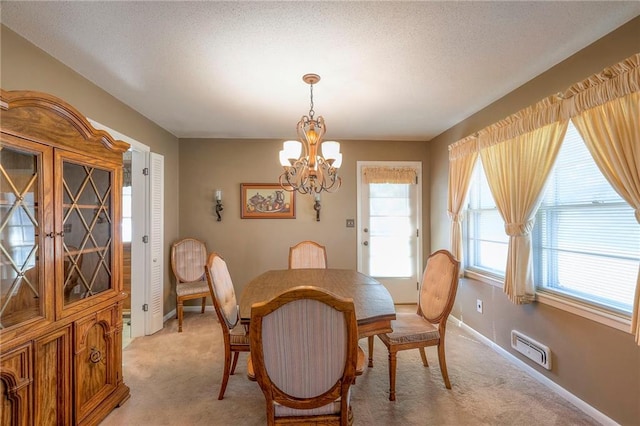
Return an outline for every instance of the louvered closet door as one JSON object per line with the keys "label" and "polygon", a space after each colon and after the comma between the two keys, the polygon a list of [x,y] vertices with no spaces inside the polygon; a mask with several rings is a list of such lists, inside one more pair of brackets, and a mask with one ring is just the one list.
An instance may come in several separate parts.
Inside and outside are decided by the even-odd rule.
{"label": "louvered closet door", "polygon": [[164,267],[164,236],[163,232],[164,226],[164,158],[161,154],[150,153],[150,205],[151,209],[150,216],[150,254],[151,258],[150,267],[150,280],[149,293],[147,298],[149,305],[146,322],[146,335],[152,334],[163,328],[163,287],[164,279],[163,275]]}

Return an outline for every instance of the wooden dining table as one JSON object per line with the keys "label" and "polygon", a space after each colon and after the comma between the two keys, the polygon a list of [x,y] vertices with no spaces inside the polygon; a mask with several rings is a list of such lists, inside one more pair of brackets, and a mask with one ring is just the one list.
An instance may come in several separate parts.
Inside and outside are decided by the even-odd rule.
{"label": "wooden dining table", "polygon": [[315,286],[329,291],[341,297],[353,299],[358,327],[359,338],[392,332],[391,321],[396,319],[396,315],[393,300],[387,289],[379,282],[371,277],[353,270],[343,269],[287,269],[285,270],[272,270],[265,272],[251,280],[245,287],[240,298],[240,319],[242,323],[249,324],[251,315],[251,306],[255,303],[269,300],[287,290],[297,286]]}

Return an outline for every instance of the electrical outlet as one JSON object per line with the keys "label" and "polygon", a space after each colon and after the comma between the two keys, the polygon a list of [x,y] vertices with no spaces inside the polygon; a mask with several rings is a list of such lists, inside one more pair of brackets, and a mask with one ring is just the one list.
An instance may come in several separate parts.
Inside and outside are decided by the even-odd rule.
{"label": "electrical outlet", "polygon": [[353,219],[346,219],[346,227],[355,227],[355,220]]}
{"label": "electrical outlet", "polygon": [[483,301],[481,299],[477,299],[476,306],[477,312],[481,313],[482,315],[483,311]]}

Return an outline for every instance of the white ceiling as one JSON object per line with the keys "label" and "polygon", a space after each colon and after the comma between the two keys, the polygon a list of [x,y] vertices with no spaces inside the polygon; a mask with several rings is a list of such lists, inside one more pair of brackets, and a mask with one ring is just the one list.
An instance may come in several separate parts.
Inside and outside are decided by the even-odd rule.
{"label": "white ceiling", "polygon": [[304,73],[319,73],[323,79],[314,87],[315,112],[327,120],[327,139],[428,140],[432,138],[640,14],[640,2],[582,1],[384,2],[341,2],[85,1],[1,1],[0,18],[2,23],[176,136],[228,138],[295,138],[295,124],[309,109],[309,87],[300,79]]}

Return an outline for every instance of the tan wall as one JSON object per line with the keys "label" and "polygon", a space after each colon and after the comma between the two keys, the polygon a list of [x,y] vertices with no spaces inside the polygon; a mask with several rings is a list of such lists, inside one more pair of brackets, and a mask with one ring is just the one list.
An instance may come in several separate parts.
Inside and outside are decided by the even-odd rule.
{"label": "tan wall", "polygon": [[[264,140],[180,139],[180,237],[190,236],[204,240],[209,250],[219,252],[227,261],[238,295],[250,279],[267,270],[287,267],[289,247],[300,240],[311,239],[327,246],[329,267],[355,269],[357,265],[356,228],[346,228],[346,218],[356,218],[356,161],[378,160],[397,161],[423,161],[423,176],[430,175],[426,166],[426,145],[422,142],[342,141],[343,164],[340,171],[344,183],[337,193],[322,195],[321,221],[316,223],[312,197],[298,194],[296,200],[296,219],[240,219],[240,183],[276,183],[282,170],[277,157],[282,141]],[[222,188],[224,208],[222,222],[217,222],[214,210],[214,190]],[[428,229],[429,219],[425,213],[423,229]],[[423,212],[429,212],[428,198],[423,205]],[[427,188],[429,183],[425,178],[422,187]],[[427,231],[424,237],[427,243],[429,239]]]}
{"label": "tan wall", "polygon": [[[356,216],[355,160],[423,160],[424,218],[424,245],[424,253],[449,245],[449,220],[446,214],[447,146],[459,139],[640,50],[640,17],[630,23],[439,136],[428,145],[409,142],[344,142],[343,188],[336,194],[323,196],[322,222],[315,222],[310,200],[298,197],[297,219],[293,220],[240,220],[239,215],[239,186],[241,182],[275,182],[280,172],[276,157],[280,141],[182,140],[178,149],[176,138],[3,26],[0,31],[0,86],[7,90],[21,89],[38,90],[59,96],[93,119],[150,146],[151,150],[165,156],[165,312],[172,310],[175,304],[169,261],[169,244],[179,237],[191,235],[201,238],[227,258],[238,293],[250,278],[267,269],[285,267],[289,244],[307,238],[323,241],[329,249],[329,264],[333,267],[354,268],[356,263],[355,229],[344,227],[346,219]],[[461,285],[453,314],[509,351],[509,332],[513,327],[552,347],[554,368],[551,372],[539,371],[621,424],[638,424],[640,413],[640,351],[630,335],[544,305],[515,306],[508,302],[500,289],[467,279]],[[222,222],[215,222],[213,190],[223,188],[225,208]],[[475,313],[475,298],[483,298],[485,313],[481,315]]]}
{"label": "tan wall", "polygon": [[175,307],[175,296],[171,298],[172,278],[169,259],[169,244],[178,234],[178,209],[176,204],[178,187],[178,141],[175,137],[98,87],[77,73],[4,26],[0,26],[0,87],[6,90],[31,90],[45,92],[61,98],[90,118],[138,141],[149,146],[152,151],[165,156],[165,252],[164,309],[166,313]]}
{"label": "tan wall", "polygon": [[[452,314],[518,357],[561,386],[620,424],[637,425],[640,420],[640,348],[635,343],[632,335],[540,303],[522,306],[511,304],[500,288],[472,280],[462,280]],[[453,127],[429,143],[429,151],[431,191],[432,247],[449,246],[449,222],[447,214],[448,145],[547,96],[564,89],[578,81],[640,51],[640,18],[636,18],[627,24],[536,78],[473,116]],[[511,350],[509,338],[512,329],[518,330],[549,346],[553,352],[551,372],[538,367]],[[476,313],[475,305],[478,298],[484,301],[484,314]]]}

